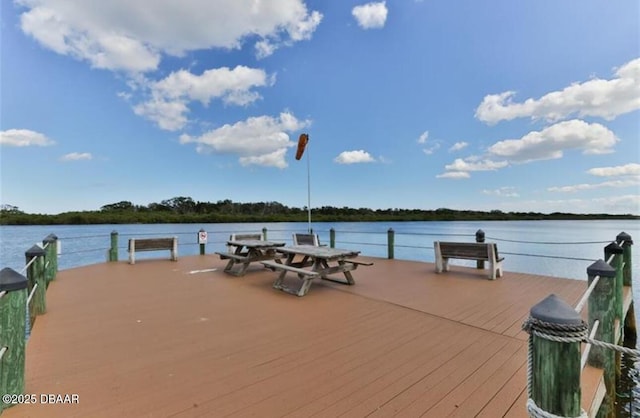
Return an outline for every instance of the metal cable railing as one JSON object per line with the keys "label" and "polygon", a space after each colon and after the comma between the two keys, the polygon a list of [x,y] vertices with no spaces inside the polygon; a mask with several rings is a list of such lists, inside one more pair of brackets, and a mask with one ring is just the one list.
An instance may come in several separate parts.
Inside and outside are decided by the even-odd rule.
{"label": "metal cable railing", "polygon": [[[314,233],[322,233],[323,241],[327,241],[327,235],[331,233],[339,236],[336,241],[337,245],[360,246],[367,248],[382,248],[388,246],[387,238],[388,230],[380,231],[363,231],[348,229],[330,229],[316,229]],[[433,250],[433,246],[408,243],[398,243],[399,240],[423,237],[456,237],[475,238],[476,234],[464,233],[420,232],[395,232],[396,241],[393,245],[394,248],[402,250]],[[109,234],[90,234],[88,235],[72,235],[60,237],[60,241],[74,242],[74,246],[59,254],[64,258],[72,259],[74,255],[80,255],[93,253],[103,254],[110,249],[102,245],[94,247],[77,247],[77,241],[86,239],[95,240],[101,238],[108,240]],[[164,236],[168,235],[185,237],[186,236],[193,236],[193,240],[179,240],[179,247],[188,248],[187,253],[195,253],[192,249],[198,246],[196,226],[193,231],[175,231],[162,232],[144,231],[134,232],[128,231],[118,235],[122,237]],[[497,236],[486,236],[487,240],[516,244],[539,245],[591,245],[607,243],[608,241],[587,240],[583,241],[547,241],[523,240],[504,238]],[[594,262],[594,259],[567,255],[543,254],[531,252],[501,250],[499,254],[520,257],[527,257],[547,259]],[[209,237],[217,237],[207,242],[206,247],[225,245],[229,234],[237,232],[237,228],[227,230],[206,231]],[[300,229],[272,228],[267,231],[271,234],[276,235],[280,239],[289,233],[293,233]],[[379,236],[381,240],[368,240],[348,239],[348,235],[356,235]],[[127,243],[117,246],[118,251],[128,251]],[[96,256],[90,260],[86,258],[90,263],[99,261]],[[25,272],[28,266],[21,269],[21,273]]]}

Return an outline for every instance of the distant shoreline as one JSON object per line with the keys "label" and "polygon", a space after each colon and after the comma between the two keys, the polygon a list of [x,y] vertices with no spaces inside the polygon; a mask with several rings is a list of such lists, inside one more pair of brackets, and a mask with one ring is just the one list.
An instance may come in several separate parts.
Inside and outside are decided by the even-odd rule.
{"label": "distant shoreline", "polygon": [[[270,214],[260,213],[176,213],[172,211],[119,211],[98,211],[66,212],[54,215],[46,214],[30,214],[19,212],[0,211],[0,225],[84,225],[107,224],[187,224],[208,223],[307,222],[306,210],[295,213],[274,213]],[[520,221],[543,220],[640,220],[640,215],[624,214],[587,214],[555,213],[547,214],[528,212],[510,212],[492,211],[488,212],[476,211],[462,211],[447,209],[430,210],[426,211],[422,210],[391,209],[385,210],[355,209],[341,208],[326,214],[326,208],[312,210],[313,222],[400,222],[423,221]]]}

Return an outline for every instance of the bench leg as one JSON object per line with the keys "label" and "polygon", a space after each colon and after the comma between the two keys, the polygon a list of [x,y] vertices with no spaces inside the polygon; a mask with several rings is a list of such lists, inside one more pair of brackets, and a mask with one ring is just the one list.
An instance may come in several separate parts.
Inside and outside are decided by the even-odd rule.
{"label": "bench leg", "polygon": [[275,289],[280,290],[285,292],[296,296],[301,297],[307,294],[311,286],[313,278],[309,277],[305,277],[301,278],[302,282],[301,286],[297,291],[290,288],[283,283],[285,277],[287,272],[284,270],[282,270],[279,275],[279,276],[273,284],[272,287]]}
{"label": "bench leg", "polygon": [[[226,266],[224,270],[224,272],[235,276],[243,276],[248,268],[250,263],[248,262],[236,262],[236,260],[230,259]],[[234,271],[232,268],[237,264],[241,264],[241,266],[238,270]]]}
{"label": "bench leg", "polygon": [[436,273],[440,273],[449,271],[449,259],[447,258],[442,257],[441,253],[438,251],[436,255],[435,261]]}
{"label": "bench leg", "polygon": [[503,275],[501,263],[497,262],[498,263],[490,263],[490,273],[489,278],[492,280],[496,280],[494,279],[499,278]]}
{"label": "bench leg", "polygon": [[303,280],[302,278],[303,282],[297,294],[297,296],[301,297],[307,294],[311,286],[311,284],[313,279],[308,277],[304,279]]}
{"label": "bench leg", "polygon": [[[321,277],[324,281],[325,280],[341,284],[354,285],[355,281],[351,273],[351,270],[355,270],[358,266],[347,261],[339,261],[339,267],[338,271],[340,271],[345,275],[346,281],[334,279],[327,276],[326,275]],[[329,268],[328,264],[324,263],[323,267],[328,270]],[[334,266],[332,270],[336,269]]]}
{"label": "bench leg", "polygon": [[285,270],[282,270],[279,274],[278,278],[275,281],[272,286],[273,288],[281,290],[285,290],[283,288],[287,287],[282,285],[284,284],[283,283],[286,272]]}

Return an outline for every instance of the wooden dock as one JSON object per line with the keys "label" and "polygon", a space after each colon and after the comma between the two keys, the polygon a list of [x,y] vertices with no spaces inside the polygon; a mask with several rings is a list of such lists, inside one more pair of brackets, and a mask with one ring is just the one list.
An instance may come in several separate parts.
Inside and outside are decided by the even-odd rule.
{"label": "wooden dock", "polygon": [[[26,417],[309,417],[385,417],[392,416],[525,417],[527,336],[520,328],[531,307],[553,292],[574,306],[586,289],[586,282],[508,272],[496,281],[487,280],[485,271],[453,266],[451,272],[437,275],[431,263],[361,257],[376,264],[354,271],[355,287],[317,280],[302,299],[271,288],[277,274],[253,264],[244,278],[222,274],[224,264],[215,255],[182,257],[177,263],[162,259],[100,264],[61,271],[47,291],[47,313],[37,318],[26,351],[26,394],[77,395],[78,403],[19,405],[3,411],[3,418]],[[583,408],[589,411],[601,383],[601,372],[587,368],[583,377]]]}

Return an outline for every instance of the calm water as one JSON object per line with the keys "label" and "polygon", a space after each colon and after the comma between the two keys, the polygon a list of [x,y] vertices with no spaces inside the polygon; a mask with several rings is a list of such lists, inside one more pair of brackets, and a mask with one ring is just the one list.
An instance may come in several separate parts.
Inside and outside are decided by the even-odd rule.
{"label": "calm water", "polygon": [[[636,244],[640,243],[640,221],[607,220],[603,221],[507,221],[439,222],[312,223],[313,231],[318,233],[322,243],[329,243],[329,229],[336,229],[336,247],[360,250],[363,255],[387,257],[387,231],[391,228],[395,233],[395,258],[434,262],[433,240],[462,241],[474,241],[476,231],[482,229],[486,235],[486,241],[497,241],[500,254],[505,256],[504,270],[586,280],[586,268],[596,260],[604,257],[603,248],[623,231],[635,238]],[[133,237],[158,236],[177,236],[179,240],[179,255],[198,255],[197,233],[201,228],[208,232],[207,253],[222,250],[230,233],[247,231],[257,232],[267,227],[269,239],[290,242],[292,232],[306,232],[308,224],[304,223],[261,223],[257,224],[191,224],[44,226],[0,226],[0,268],[9,267],[20,272],[24,267],[25,251],[51,233],[57,236],[61,245],[59,268],[64,269],[105,261],[112,231],[118,231],[120,259],[125,259],[127,239]],[[623,390],[624,416],[640,417],[640,364],[628,361],[625,366],[629,380]],[[634,299],[636,314],[640,313],[640,248],[636,245],[633,250]],[[476,263],[456,260],[451,264],[472,265]],[[142,253],[139,258],[154,257],[154,254]]]}

